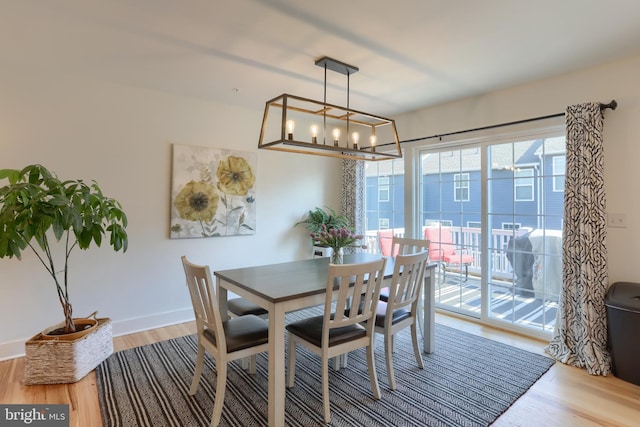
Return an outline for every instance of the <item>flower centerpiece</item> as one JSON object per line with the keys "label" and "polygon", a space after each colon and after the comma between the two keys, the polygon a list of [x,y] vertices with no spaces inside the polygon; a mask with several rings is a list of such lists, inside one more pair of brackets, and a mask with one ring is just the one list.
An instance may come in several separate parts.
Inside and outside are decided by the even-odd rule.
{"label": "flower centerpiece", "polygon": [[329,228],[323,224],[320,231],[311,233],[311,238],[319,244],[332,248],[331,263],[338,264],[342,264],[343,260],[343,247],[349,247],[366,249],[367,246],[356,242],[363,239],[363,235],[354,233],[352,230],[345,226],[338,228]]}

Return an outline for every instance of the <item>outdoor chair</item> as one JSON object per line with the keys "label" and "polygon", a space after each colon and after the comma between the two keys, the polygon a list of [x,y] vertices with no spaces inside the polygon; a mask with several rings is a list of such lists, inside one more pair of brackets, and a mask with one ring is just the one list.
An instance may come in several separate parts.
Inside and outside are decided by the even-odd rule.
{"label": "outdoor chair", "polygon": [[312,317],[288,324],[286,328],[289,333],[287,380],[287,388],[293,388],[295,381],[296,347],[300,343],[321,357],[322,391],[325,423],[330,422],[329,382],[329,360],[360,348],[366,349],[369,376],[374,397],[377,401],[381,397],[377,379],[374,354],[374,319],[386,262],[385,258],[371,262],[356,264],[329,264],[327,288],[323,315]]}
{"label": "outdoor chair", "polygon": [[385,229],[381,230],[378,230],[377,234],[380,253],[384,256],[395,256],[395,253],[392,254],[394,231],[393,229]]}
{"label": "outdoor chair", "polygon": [[198,388],[204,364],[205,350],[209,352],[216,362],[217,380],[213,413],[210,426],[215,427],[220,423],[226,387],[228,362],[248,357],[250,358],[249,372],[254,375],[256,371],[256,355],[268,350],[268,322],[254,315],[247,315],[229,319],[223,322],[213,284],[209,267],[192,264],[183,256],[182,261],[196,320],[198,348],[195,370],[189,394],[194,395]]}
{"label": "outdoor chair", "polygon": [[464,281],[468,281],[468,267],[474,260],[473,256],[468,254],[458,253],[453,242],[452,233],[450,227],[428,226],[424,230],[425,239],[430,241],[429,252],[429,259],[434,262],[438,262],[441,272],[440,280],[442,284],[445,280],[446,270],[449,265],[458,265],[465,270],[465,276]]}

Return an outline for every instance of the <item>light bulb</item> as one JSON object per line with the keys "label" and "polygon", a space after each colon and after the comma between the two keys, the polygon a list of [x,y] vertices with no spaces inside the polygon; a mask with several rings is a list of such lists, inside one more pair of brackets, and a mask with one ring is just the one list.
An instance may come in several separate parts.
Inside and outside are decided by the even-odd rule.
{"label": "light bulb", "polygon": [[318,127],[317,125],[313,124],[310,129],[312,137],[312,141],[315,145],[317,143]]}
{"label": "light bulb", "polygon": [[353,132],[352,134],[353,148],[357,150],[358,148],[359,137],[359,133],[357,132]]}
{"label": "light bulb", "polygon": [[334,141],[334,146],[338,146],[338,142],[340,137],[340,129],[338,128],[334,128],[332,132],[333,137]]}
{"label": "light bulb", "polygon": [[375,151],[375,147],[377,138],[376,135],[371,135],[370,139],[370,143],[372,151]]}
{"label": "light bulb", "polygon": [[295,126],[295,122],[292,120],[288,120],[286,123],[288,134],[288,139],[291,140],[293,139],[293,133]]}

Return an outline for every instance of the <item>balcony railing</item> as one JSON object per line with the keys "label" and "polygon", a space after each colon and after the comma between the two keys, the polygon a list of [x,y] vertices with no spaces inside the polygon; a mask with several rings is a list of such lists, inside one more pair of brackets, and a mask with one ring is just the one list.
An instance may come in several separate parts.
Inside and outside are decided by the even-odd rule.
{"label": "balcony railing", "polygon": [[[514,232],[510,230],[492,229],[490,238],[489,247],[491,248],[490,263],[492,270],[492,278],[509,280],[513,278],[513,270],[507,256],[509,240],[514,236]],[[468,254],[473,256],[473,261],[469,266],[469,274],[481,275],[481,231],[479,228],[467,227],[447,227],[451,230],[453,242],[458,252]],[[378,238],[378,230],[367,231],[365,235],[366,252],[377,254],[381,253]],[[404,237],[404,229],[394,229],[394,235],[400,237]],[[516,233],[516,237],[525,232]]]}
{"label": "balcony railing", "polygon": [[[550,332],[554,327],[561,284],[561,230],[520,230],[514,234],[512,230],[492,229],[489,238],[491,273],[486,276],[490,277],[488,312],[490,318],[498,319],[517,326]],[[480,228],[462,227],[447,227],[452,232],[452,240],[457,252],[472,255],[473,261],[468,267],[469,276],[463,280],[462,276],[448,275],[446,280],[439,281],[436,290],[436,304],[446,309],[465,314],[480,315],[482,298],[481,281],[481,248],[482,246]],[[535,262],[527,267],[532,269],[524,274],[522,263],[515,263],[522,277],[518,278],[507,256],[512,249],[508,245],[512,238],[525,235],[529,231],[527,239],[531,245],[529,250],[516,249],[521,256],[533,255]],[[365,233],[367,247],[366,251],[372,253],[381,253],[377,230]],[[404,229],[394,229],[392,234],[404,238]],[[526,283],[527,276],[530,283]]]}

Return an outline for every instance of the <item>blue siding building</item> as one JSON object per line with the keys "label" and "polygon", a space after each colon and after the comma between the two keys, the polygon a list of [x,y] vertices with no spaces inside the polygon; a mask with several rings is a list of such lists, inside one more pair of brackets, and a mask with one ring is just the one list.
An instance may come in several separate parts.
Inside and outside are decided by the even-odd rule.
{"label": "blue siding building", "polygon": [[[541,228],[562,229],[565,155],[565,137],[560,137],[513,143],[492,145],[487,149],[488,162],[491,166],[487,176],[489,197],[488,216],[490,229]],[[468,227],[479,227],[481,222],[481,157],[480,148],[426,154],[422,159],[422,226],[438,221],[446,225]],[[366,170],[367,231],[389,228],[404,228],[404,173],[402,161],[398,160]]]}

